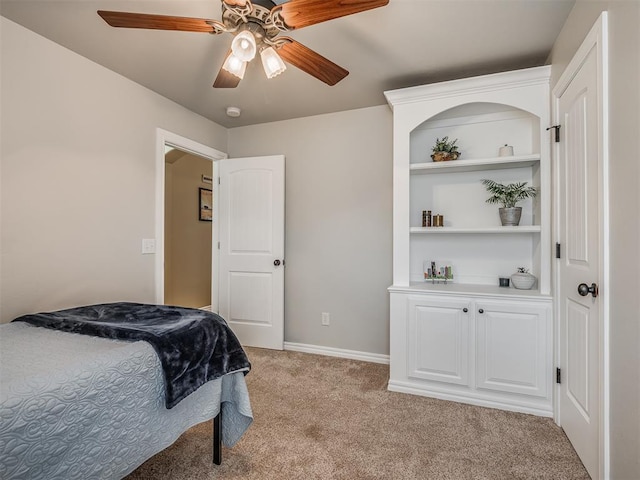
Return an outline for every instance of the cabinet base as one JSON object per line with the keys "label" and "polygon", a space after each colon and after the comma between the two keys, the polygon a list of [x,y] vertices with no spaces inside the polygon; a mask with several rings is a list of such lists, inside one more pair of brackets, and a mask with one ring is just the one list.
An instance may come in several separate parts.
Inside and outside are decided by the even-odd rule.
{"label": "cabinet base", "polygon": [[467,395],[442,389],[432,388],[414,384],[409,382],[405,382],[390,380],[388,384],[388,390],[390,391],[415,395],[468,404],[477,406],[529,414],[546,417],[553,417],[553,410],[552,405],[534,403],[525,400],[501,399],[489,394],[482,394],[476,391],[474,395]]}

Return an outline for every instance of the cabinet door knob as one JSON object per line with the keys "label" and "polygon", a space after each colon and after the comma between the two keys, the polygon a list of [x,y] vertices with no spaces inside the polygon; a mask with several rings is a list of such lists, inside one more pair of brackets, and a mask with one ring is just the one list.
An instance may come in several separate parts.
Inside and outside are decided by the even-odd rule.
{"label": "cabinet door knob", "polygon": [[466,308],[463,308],[463,312],[466,313],[468,312],[468,308],[464,307]]}
{"label": "cabinet door knob", "polygon": [[484,311],[482,308],[477,311],[481,314],[485,313],[484,312]]}
{"label": "cabinet door knob", "polygon": [[274,261],[274,265],[277,266],[279,266],[281,263],[281,261],[277,259]]}

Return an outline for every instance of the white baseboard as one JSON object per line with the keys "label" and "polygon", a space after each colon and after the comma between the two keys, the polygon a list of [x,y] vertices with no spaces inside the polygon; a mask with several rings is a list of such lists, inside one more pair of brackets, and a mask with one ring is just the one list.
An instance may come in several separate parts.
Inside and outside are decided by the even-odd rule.
{"label": "white baseboard", "polygon": [[445,386],[441,389],[433,388],[427,388],[423,386],[416,386],[410,382],[406,382],[390,380],[388,383],[388,390],[390,391],[434,398],[484,407],[529,414],[546,417],[553,417],[552,405],[546,402],[540,403],[531,402],[524,400],[517,402],[512,402],[506,401],[498,396],[488,394],[483,396],[466,395],[460,392],[448,391]]}
{"label": "white baseboard", "polygon": [[284,342],[284,349],[287,350],[336,357],[351,359],[373,363],[386,364],[390,364],[389,355],[378,354],[351,350],[341,349],[330,347],[312,345],[289,342]]}

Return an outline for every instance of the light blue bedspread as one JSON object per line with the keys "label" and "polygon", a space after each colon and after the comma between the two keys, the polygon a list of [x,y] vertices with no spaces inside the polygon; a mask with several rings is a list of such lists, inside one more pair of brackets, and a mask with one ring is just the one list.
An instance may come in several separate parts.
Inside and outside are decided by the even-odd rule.
{"label": "light blue bedspread", "polygon": [[171,444],[188,428],[214,417],[223,405],[222,441],[227,446],[234,446],[252,422],[252,413],[243,372],[233,373],[205,384],[170,410],[165,409],[163,376],[159,359],[152,347],[145,342],[126,342],[61,332],[32,326],[25,323],[0,324],[0,476],[3,480],[16,479],[119,479],[131,472],[146,460]]}

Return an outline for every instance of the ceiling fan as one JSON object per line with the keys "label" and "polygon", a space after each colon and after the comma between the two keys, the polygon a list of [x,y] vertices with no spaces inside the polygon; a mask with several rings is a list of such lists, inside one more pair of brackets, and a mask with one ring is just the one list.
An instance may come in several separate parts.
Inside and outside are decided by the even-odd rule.
{"label": "ceiling fan", "polygon": [[102,11],[97,12],[109,25],[116,27],[203,32],[213,34],[232,33],[234,37],[229,51],[213,85],[216,88],[235,88],[243,77],[247,65],[259,51],[267,78],[272,78],[286,70],[285,62],[291,64],[329,85],[334,85],[347,76],[349,72],[307,47],[291,38],[279,34],[348,15],[384,6],[390,0],[222,0],[222,21],[217,20],[126,12]]}

